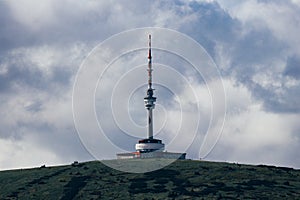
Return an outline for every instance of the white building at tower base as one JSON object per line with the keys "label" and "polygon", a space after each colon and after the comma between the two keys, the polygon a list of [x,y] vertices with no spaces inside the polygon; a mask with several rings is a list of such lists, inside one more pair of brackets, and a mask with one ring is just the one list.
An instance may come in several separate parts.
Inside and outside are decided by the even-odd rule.
{"label": "white building at tower base", "polygon": [[126,153],[121,153],[117,154],[117,159],[140,159],[155,158],[174,159],[178,159],[182,160],[186,158],[186,153],[165,152],[163,151],[164,149],[164,145],[161,140],[155,139],[141,139],[136,145],[136,152]]}

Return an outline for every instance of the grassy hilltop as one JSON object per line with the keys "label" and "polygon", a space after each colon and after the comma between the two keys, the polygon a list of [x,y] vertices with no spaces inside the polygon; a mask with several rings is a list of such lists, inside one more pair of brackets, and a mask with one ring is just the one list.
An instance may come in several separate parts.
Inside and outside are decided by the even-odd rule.
{"label": "grassy hilltop", "polygon": [[295,199],[300,198],[300,170],[296,170],[289,168],[266,166],[255,166],[199,161],[186,160],[182,161],[177,161],[162,169],[152,172],[142,174],[138,174],[122,172],[112,169],[97,161],[82,163],[75,165],[51,167],[44,167],[31,169],[4,171],[0,172],[0,199],[59,199],[63,200],[72,199],[203,199],[270,199]]}

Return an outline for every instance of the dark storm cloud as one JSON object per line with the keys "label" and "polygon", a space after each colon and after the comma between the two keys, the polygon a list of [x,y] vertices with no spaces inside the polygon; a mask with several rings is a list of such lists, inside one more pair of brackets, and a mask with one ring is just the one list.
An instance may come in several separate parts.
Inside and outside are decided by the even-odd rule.
{"label": "dark storm cloud", "polygon": [[[78,41],[83,41],[87,42],[95,40],[99,40],[99,36],[103,36],[103,26],[107,18],[103,18],[105,13],[101,13],[101,11],[109,12],[109,9],[93,10],[92,11],[88,9],[81,11],[79,7],[70,3],[66,3],[64,7],[58,6],[53,6],[53,10],[55,18],[55,22],[49,22],[38,16],[34,11],[28,15],[18,16],[14,13],[9,1],[1,1],[0,6],[0,52],[6,52],[17,47],[26,47],[50,44],[69,44]],[[32,27],[25,23],[22,23],[22,17],[26,18],[32,15],[37,15],[31,20],[37,20],[36,24]],[[26,3],[24,10],[26,9],[30,10],[34,4],[29,3],[27,7]],[[30,19],[26,20],[30,22]],[[29,23],[35,23],[34,21]]]}
{"label": "dark storm cloud", "polygon": [[[237,42],[233,52],[232,65],[230,69],[231,75],[235,75],[236,79],[249,88],[255,98],[262,101],[265,109],[270,112],[291,113],[300,113],[300,105],[297,103],[300,98],[300,85],[298,84],[291,86],[287,86],[286,83],[285,76],[289,76],[298,79],[300,72],[298,65],[300,60],[293,57],[288,59],[285,70],[281,72],[275,69],[278,67],[272,60],[279,59],[284,61],[286,56],[284,52],[288,50],[288,47],[281,41],[275,38],[269,30],[261,30],[253,32],[253,30],[245,36],[242,40]],[[268,85],[261,86],[263,83],[252,81],[256,75],[262,75],[271,73],[268,78],[270,79]],[[281,93],[277,91],[281,89]]]}
{"label": "dark storm cloud", "polygon": [[[216,59],[216,46],[221,45],[230,56],[230,66],[226,66],[224,71],[223,66],[219,66],[220,70],[224,77],[233,77],[250,90],[254,97],[263,102],[265,109],[272,112],[279,112],[296,113],[300,112],[300,106],[296,103],[300,97],[299,91],[300,85],[289,87],[285,86],[282,77],[289,76],[298,79],[300,76],[300,60],[296,57],[289,57],[284,72],[279,72],[273,69],[277,68],[275,60],[286,60],[286,53],[290,47],[280,38],[276,37],[276,33],[267,26],[255,26],[252,24],[243,23],[236,18],[233,18],[220,7],[218,3],[191,3],[191,5],[197,15],[197,19],[193,25],[184,25],[180,28],[189,35],[196,39],[199,43],[203,45],[213,58]],[[259,83],[254,82],[253,79],[256,75],[267,73],[273,71],[274,82],[281,82],[283,87],[279,88],[284,92],[278,94],[273,86],[262,87]],[[257,21],[258,25],[263,22]],[[281,78],[277,75],[281,73]]]}
{"label": "dark storm cloud", "polygon": [[[288,75],[293,77],[297,76],[297,69],[293,68],[298,65],[295,59],[288,59],[286,68],[284,72],[279,72],[275,69],[278,67],[272,60],[279,59],[285,60],[285,52],[289,48],[283,42],[275,38],[270,30],[264,29],[254,31],[251,31],[241,39],[235,43],[232,54],[232,65],[227,72],[230,76],[234,76],[240,82],[248,87],[252,93],[254,97],[263,102],[264,107],[267,111],[274,112],[298,113],[300,110],[300,106],[296,103],[300,97],[300,93],[296,91],[300,88],[300,85],[289,87],[285,86],[284,76]],[[262,75],[270,73],[270,83],[266,86],[262,86],[260,82],[254,82],[253,79],[256,75]],[[272,84],[278,84],[282,86],[275,86]],[[279,88],[282,92],[278,93]]]}
{"label": "dark storm cloud", "polygon": [[235,42],[238,35],[238,31],[241,29],[240,23],[234,19],[220,7],[218,3],[214,2],[210,3],[201,2],[203,3],[191,2],[189,5],[193,11],[192,13],[196,16],[195,23],[191,24],[183,24],[180,28],[181,31],[186,33],[192,37],[200,43],[208,52],[213,57],[215,53],[214,48],[217,42],[224,42],[231,45]]}
{"label": "dark storm cloud", "polygon": [[13,86],[16,84],[20,85],[25,88],[27,86],[33,88],[42,89],[46,89],[44,88],[49,86],[48,85],[43,78],[42,73],[42,71],[35,68],[24,67],[20,67],[13,64],[9,65],[6,73],[0,75],[0,84],[1,84],[0,88],[0,92],[13,92],[14,90]]}
{"label": "dark storm cloud", "polygon": [[[280,56],[282,52],[287,48],[282,42],[275,38],[271,31],[262,27],[261,29],[257,30],[253,30],[249,32],[235,41],[232,45],[234,50],[232,53],[234,57],[233,58],[233,65],[236,69],[234,70],[245,70],[239,74],[246,73],[253,73],[252,69],[256,67],[258,64],[262,65],[266,65],[274,58],[274,54]],[[260,69],[255,69],[258,70],[254,73],[259,73]],[[267,67],[272,67],[270,66],[264,66]]]}
{"label": "dark storm cloud", "polygon": [[[51,91],[56,90],[55,86],[56,88],[59,84],[62,87],[71,86],[70,78],[74,75],[70,70],[66,69],[68,67],[61,65],[63,66],[53,66],[52,73],[54,73],[50,76],[47,76],[43,70],[37,67],[35,63],[26,62],[22,59],[21,54],[19,58],[10,58],[16,60],[12,63],[8,62],[9,63],[4,63],[7,67],[7,72],[0,74],[0,93],[10,93],[17,92],[21,88],[25,89],[28,88],[40,90],[45,91]],[[17,88],[14,86],[19,86]]]}
{"label": "dark storm cloud", "polygon": [[278,91],[278,87],[273,87],[265,88],[258,84],[253,82],[251,83],[247,83],[249,89],[250,88],[251,89],[253,96],[257,99],[262,101],[263,103],[264,109],[269,112],[280,113],[299,113],[300,111],[299,98],[300,100],[300,85],[296,86],[288,87],[288,88],[284,86],[281,87],[282,92],[278,94],[276,91],[277,89]]}
{"label": "dark storm cloud", "polygon": [[10,10],[5,1],[1,1],[0,4],[0,45],[0,52],[1,54],[6,51],[11,49],[17,46],[23,45],[24,43],[28,43],[28,38],[25,36],[27,35],[25,27],[19,23],[15,21],[12,17]]}
{"label": "dark storm cloud", "polygon": [[296,56],[292,56],[288,58],[284,72],[284,75],[286,75],[296,79],[300,79],[300,58]]}
{"label": "dark storm cloud", "polygon": [[[153,26],[153,17],[150,12],[154,9],[149,2],[134,1],[124,4],[115,2],[114,4],[103,2],[95,2],[91,1],[84,3],[79,1],[75,2],[64,2],[64,6],[60,6],[61,1],[47,1],[49,8],[45,9],[45,15],[51,9],[50,20],[40,14],[44,14],[34,10],[27,15],[27,11],[19,14],[12,8],[19,7],[14,3],[7,1],[0,2],[0,23],[1,27],[0,32],[0,36],[1,45],[0,50],[8,50],[20,46],[31,46],[49,44],[68,44],[80,41],[87,43],[92,42],[99,42],[106,38],[123,30],[140,26]],[[24,6],[23,10],[31,10],[35,5],[32,1],[27,4],[23,3],[19,6]],[[147,21],[135,16],[142,16],[145,18],[150,17]],[[40,9],[38,4],[36,9]]]}

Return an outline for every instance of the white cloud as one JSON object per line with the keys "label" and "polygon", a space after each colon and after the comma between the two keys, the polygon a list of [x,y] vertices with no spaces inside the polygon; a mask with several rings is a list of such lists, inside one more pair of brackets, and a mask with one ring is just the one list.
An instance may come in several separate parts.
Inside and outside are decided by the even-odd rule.
{"label": "white cloud", "polygon": [[23,1],[21,2],[16,0],[12,0],[10,1],[6,1],[13,14],[12,14],[18,23],[24,24],[24,25],[33,30],[39,30],[44,27],[57,21],[58,20],[53,9],[55,5],[55,1],[47,0],[42,2],[38,2],[35,0]]}
{"label": "white cloud", "polygon": [[2,170],[14,168],[21,168],[38,167],[42,165],[55,165],[60,164],[65,162],[60,158],[50,149],[46,149],[42,146],[37,143],[34,136],[28,135],[21,140],[22,141],[18,140],[18,141],[10,139],[9,140],[5,139],[0,139],[1,152],[0,157],[0,169]]}
{"label": "white cloud", "polygon": [[256,164],[264,163],[267,164],[292,166],[299,167],[299,161],[295,160],[292,162],[287,160],[291,151],[297,152],[296,146],[300,146],[298,143],[295,147],[295,137],[294,133],[295,127],[298,127],[297,120],[299,118],[299,114],[281,114],[264,111],[261,102],[257,101],[251,97],[251,91],[242,85],[237,85],[231,80],[226,80],[225,83],[227,94],[228,111],[225,124],[221,138],[216,149],[212,153],[212,158],[216,158],[215,155],[221,154],[225,160],[230,160],[236,162]]}
{"label": "white cloud", "polygon": [[7,64],[2,63],[1,65],[0,63],[0,75],[4,75],[8,72],[8,68]]}
{"label": "white cloud", "polygon": [[224,1],[220,1],[220,4],[224,6],[229,12],[232,17],[237,19],[241,21],[244,25],[245,30],[251,31],[251,29],[257,29],[268,28],[274,36],[283,42],[287,43],[294,52],[299,52],[300,40],[298,36],[299,32],[300,16],[298,15],[300,8],[292,4],[288,1],[283,2],[273,1],[261,2],[254,0],[256,1],[243,1],[236,3],[229,3]]}
{"label": "white cloud", "polygon": [[293,3],[298,6],[300,7],[300,1],[298,0],[291,0],[292,2]]}

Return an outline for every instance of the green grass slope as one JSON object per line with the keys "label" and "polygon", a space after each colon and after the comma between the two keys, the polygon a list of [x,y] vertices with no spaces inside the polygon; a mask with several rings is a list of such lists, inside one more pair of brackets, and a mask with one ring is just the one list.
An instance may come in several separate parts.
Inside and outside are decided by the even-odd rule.
{"label": "green grass slope", "polygon": [[75,165],[28,169],[24,170],[18,170],[4,171],[0,172],[0,199],[59,199],[63,200],[72,199],[255,199],[300,199],[300,170],[296,170],[288,168],[267,166],[255,166],[199,161],[185,160],[183,161],[177,161],[162,169],[152,172],[141,174],[136,174],[117,171],[110,168],[97,161],[82,163]]}

